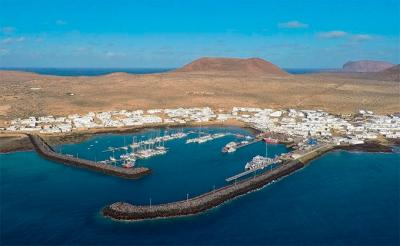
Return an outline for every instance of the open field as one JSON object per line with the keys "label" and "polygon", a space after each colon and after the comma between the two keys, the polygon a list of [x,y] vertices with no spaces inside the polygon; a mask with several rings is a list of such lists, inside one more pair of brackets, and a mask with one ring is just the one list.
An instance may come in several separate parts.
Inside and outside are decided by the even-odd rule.
{"label": "open field", "polygon": [[64,115],[74,113],[85,113],[89,111],[98,111],[124,109],[138,109],[180,107],[207,106],[218,108],[230,108],[234,106],[249,106],[277,108],[321,109],[334,113],[342,113],[353,112],[361,108],[371,110],[380,113],[388,113],[400,111],[399,82],[383,81],[325,74],[293,75],[285,76],[237,74],[222,72],[218,73],[198,72],[174,72],[158,74],[136,75],[121,73],[116,73],[103,76],[82,77],[68,77],[41,75],[30,73],[6,71],[0,71],[0,125],[13,118],[22,117],[48,115]]}

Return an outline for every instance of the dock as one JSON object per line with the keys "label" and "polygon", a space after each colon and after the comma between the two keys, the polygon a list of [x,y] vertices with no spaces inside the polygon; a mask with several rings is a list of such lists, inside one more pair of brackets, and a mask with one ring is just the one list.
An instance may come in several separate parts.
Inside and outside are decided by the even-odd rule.
{"label": "dock", "polygon": [[234,180],[236,180],[240,178],[248,175],[262,168],[260,167],[258,168],[252,169],[245,171],[233,176],[226,179],[225,180],[226,182],[230,182]]}
{"label": "dock", "polygon": [[148,174],[152,171],[149,168],[143,167],[126,168],[114,166],[108,164],[86,160],[67,155],[60,154],[55,152],[53,148],[44,140],[38,135],[34,134],[27,134],[29,138],[33,145],[36,152],[47,159],[51,160],[68,165],[69,166],[77,167],[95,171],[114,176],[130,179],[136,179]]}
{"label": "dock", "polygon": [[258,167],[253,169],[247,170],[238,174],[233,176],[226,179],[225,180],[226,182],[230,182],[238,179],[242,177],[246,176],[266,167],[273,164],[272,162],[271,164],[270,164],[263,166]]}
{"label": "dock", "polygon": [[238,149],[252,144],[262,141],[262,139],[260,138],[256,138],[246,143],[240,143],[234,148]]}
{"label": "dock", "polygon": [[[239,143],[233,142],[231,142],[237,144],[233,146],[231,146],[229,148],[233,149],[233,151],[235,151],[240,148],[256,143],[262,140],[261,138],[256,138],[250,141],[240,142]],[[221,152],[224,153],[230,152],[229,151],[225,149],[228,148],[228,145],[227,145],[223,148],[222,148]]]}

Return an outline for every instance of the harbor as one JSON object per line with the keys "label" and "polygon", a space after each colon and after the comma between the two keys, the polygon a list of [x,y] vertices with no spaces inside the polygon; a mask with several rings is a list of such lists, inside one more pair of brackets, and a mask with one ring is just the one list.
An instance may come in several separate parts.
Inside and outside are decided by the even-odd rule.
{"label": "harbor", "polygon": [[138,220],[160,218],[182,216],[196,214],[217,206],[236,197],[258,189],[269,183],[284,177],[304,167],[305,163],[320,156],[333,149],[333,145],[324,145],[310,151],[302,155],[302,161],[296,160],[288,161],[277,167],[269,171],[223,187],[192,198],[171,203],[143,206],[145,205],[133,205],[129,203],[121,202],[117,202],[105,207],[102,211],[103,215],[114,219],[123,220]]}
{"label": "harbor", "polygon": [[47,159],[48,159],[71,166],[87,169],[107,174],[124,178],[132,179],[136,179],[141,177],[150,173],[151,171],[150,169],[143,167],[134,168],[126,169],[119,167],[99,162],[95,162],[88,160],[76,158],[72,156],[68,155],[64,155],[54,152],[54,149],[45,142],[39,135],[29,134],[28,136],[34,146],[36,152]]}
{"label": "harbor", "polygon": [[[319,158],[304,170],[303,155],[309,151],[305,146],[290,150],[281,144],[268,144],[268,157],[272,159],[283,154],[281,165],[268,166],[227,183],[226,178],[245,172],[245,165],[258,155],[266,157],[265,141],[258,141],[229,154],[222,154],[221,150],[227,143],[246,141],[246,136],[256,137],[249,130],[231,127],[222,128],[212,127],[202,127],[201,131],[208,134],[223,133],[231,133],[227,136],[204,144],[185,144],[186,138],[177,139],[165,142],[168,153],[145,159],[138,159],[136,167],[145,167],[152,170],[151,175],[138,180],[123,179],[99,175],[95,172],[69,168],[35,157],[36,153],[28,152],[18,152],[1,156],[8,167],[9,179],[2,179],[5,185],[14,181],[13,190],[21,196],[20,202],[10,207],[25,217],[35,214],[49,216],[52,225],[57,224],[60,212],[73,220],[73,225],[63,222],[61,226],[72,230],[77,224],[84,228],[88,220],[100,227],[97,231],[105,229],[109,230],[116,225],[116,220],[135,221],[135,223],[119,223],[123,226],[135,231],[135,237],[131,237],[129,233],[120,233],[124,239],[145,241],[151,236],[148,232],[155,224],[160,231],[167,230],[164,223],[181,224],[186,228],[194,221],[200,221],[206,228],[213,221],[223,221],[217,227],[223,226],[228,219],[233,223],[240,223],[241,219],[252,220],[262,219],[271,221],[271,215],[280,218],[298,216],[294,206],[307,210],[315,202],[292,204],[293,197],[301,201],[308,187],[314,187],[316,181],[327,198],[326,190],[346,195],[345,188],[357,181],[357,185],[349,188],[359,187],[359,180],[367,174],[386,171],[386,179],[391,177],[396,168],[389,165],[399,159],[393,154],[381,154],[349,153],[345,151],[332,151],[320,158],[318,152],[305,159]],[[103,152],[111,147],[115,148],[115,159],[127,151],[121,147],[131,145],[133,136],[137,142],[164,135],[164,129],[150,129],[139,132],[120,134],[101,134],[76,144],[50,145],[55,151],[89,160],[105,160],[112,156],[112,151]],[[274,175],[284,166],[289,163],[289,158],[297,158],[298,163],[287,175],[279,176]],[[373,178],[374,185],[368,187],[372,190],[378,186],[386,189],[383,176]],[[365,146],[338,146],[347,150],[365,151]],[[195,137],[199,127],[184,128],[184,132],[193,135],[187,138]],[[338,187],[332,183],[332,179],[348,180],[345,186]],[[28,171],[34,177],[41,181],[32,183],[30,179],[20,178]],[[30,206],[26,206],[26,199],[31,194],[35,194],[39,202],[30,202]],[[158,223],[139,221],[164,217],[167,221]],[[369,144],[367,151],[387,151],[383,148]],[[107,216],[97,216],[112,205],[116,204]],[[136,211],[137,206],[146,208],[138,214],[132,215],[126,211]],[[205,215],[181,219],[171,217],[195,215],[205,212]],[[327,213],[341,203],[333,200],[334,205],[328,205]],[[11,224],[19,218],[7,215]],[[365,169],[359,169],[360,156],[364,158],[362,162]],[[57,201],[68,199],[69,203],[64,206]],[[242,187],[244,181],[252,182],[250,186]],[[26,158],[32,160],[32,165],[26,165]],[[361,173],[358,177],[353,171],[357,168]],[[13,195],[5,193],[5,197],[12,200]],[[288,175],[292,175],[282,181],[274,182]],[[164,239],[173,232],[164,232]],[[321,142],[312,146],[316,147],[325,144]],[[276,210],[277,206],[285,211],[280,212]],[[255,229],[259,234],[265,229]],[[103,190],[113,190],[106,194]],[[214,220],[223,216],[224,220]],[[109,166],[119,165],[110,162]],[[49,206],[56,209],[43,209]],[[92,232],[83,229],[85,234]],[[360,210],[355,208],[355,215]],[[306,141],[308,145],[314,141]],[[327,184],[331,185],[331,189],[327,188]],[[166,207],[166,203],[174,205]],[[224,207],[212,209],[220,205]],[[219,229],[213,226],[213,231]],[[225,189],[226,185],[232,188]],[[246,198],[235,199],[242,196]],[[235,234],[242,232],[238,230]],[[43,192],[44,187],[48,188]]]}
{"label": "harbor", "polygon": [[[131,136],[118,136],[118,142],[124,144],[114,144],[117,140],[105,141],[95,138],[86,143],[84,149],[100,149],[101,153],[108,154],[108,159],[101,161],[92,161],[78,158],[69,153],[67,146],[63,147],[66,154],[62,155],[44,141],[37,135],[30,135],[32,142],[39,153],[50,159],[77,166],[81,166],[117,176],[129,178],[133,177],[132,172],[136,178],[153,170],[157,171],[160,167],[169,168],[163,164],[171,161],[170,157],[179,158],[184,153],[195,157],[188,150],[198,153],[198,148],[207,149],[211,147],[212,156],[219,156],[228,166],[220,166],[220,170],[224,170],[229,166],[229,162],[245,152],[247,157],[236,164],[226,177],[220,177],[221,173],[213,179],[209,179],[211,190],[206,192],[196,192],[191,188],[187,187],[186,199],[164,203],[152,203],[152,197],[149,198],[149,205],[137,205],[133,202],[116,202],[104,208],[102,212],[105,216],[120,220],[136,220],[171,217],[196,214],[217,206],[229,200],[257,189],[288,175],[302,168],[310,161],[334,149],[349,148],[349,145],[337,145],[321,140],[317,141],[312,138],[306,138],[301,141],[293,141],[296,147],[284,152],[276,152],[275,148],[281,146],[280,142],[288,142],[286,138],[271,137],[268,132],[255,135],[244,134],[237,129],[232,128],[228,130],[221,128],[201,128],[201,135],[199,129],[188,128],[168,135],[167,130],[151,130],[145,134],[141,133]],[[229,155],[221,154],[220,150],[234,142],[240,151]],[[109,146],[105,149],[95,144],[101,141]],[[206,142],[213,141],[214,145],[203,145],[201,139],[206,139]],[[186,142],[194,138],[193,143],[198,143],[193,145]],[[210,173],[210,169],[203,169],[204,174]],[[136,161],[140,161],[140,167],[136,167]],[[269,147],[273,149],[272,153],[268,152]],[[140,169],[143,174],[137,174]],[[213,172],[218,172],[214,167]],[[197,133],[198,137],[192,136]],[[98,164],[95,169],[94,164]],[[254,151],[256,147],[258,151]]]}

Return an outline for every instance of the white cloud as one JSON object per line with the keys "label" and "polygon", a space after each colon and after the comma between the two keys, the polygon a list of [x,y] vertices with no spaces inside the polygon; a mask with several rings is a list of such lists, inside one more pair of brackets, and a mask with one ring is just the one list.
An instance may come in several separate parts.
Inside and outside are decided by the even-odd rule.
{"label": "white cloud", "polygon": [[301,28],[308,28],[309,25],[298,21],[296,20],[292,21],[291,21],[283,23],[279,23],[278,26],[280,28],[298,29]]}
{"label": "white cloud", "polygon": [[7,35],[9,34],[13,34],[11,33],[15,32],[16,29],[14,27],[8,26],[4,26],[6,27],[3,27],[0,29],[2,33]]}
{"label": "white cloud", "polygon": [[104,53],[105,56],[109,58],[116,57],[122,57],[126,55],[124,53],[116,52],[108,51]]}
{"label": "white cloud", "polygon": [[374,38],[370,35],[364,34],[356,34],[352,36],[351,39],[351,40],[356,41],[365,41],[373,39]]}
{"label": "white cloud", "polygon": [[7,37],[9,38],[5,38],[0,41],[1,45],[2,44],[8,45],[22,42],[26,40],[26,38],[24,37],[19,37],[15,38]]}
{"label": "white cloud", "polygon": [[349,34],[348,33],[343,31],[337,30],[333,30],[335,31],[323,32],[319,33],[318,36],[322,38],[333,39],[345,37],[345,36]]}
{"label": "white cloud", "polygon": [[56,24],[59,25],[65,25],[68,23],[64,20],[58,19],[60,20],[56,20]]}

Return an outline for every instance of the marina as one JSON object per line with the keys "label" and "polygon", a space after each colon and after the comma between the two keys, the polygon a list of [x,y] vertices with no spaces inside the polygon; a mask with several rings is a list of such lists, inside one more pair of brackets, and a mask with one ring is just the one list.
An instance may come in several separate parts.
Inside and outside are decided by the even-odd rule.
{"label": "marina", "polygon": [[400,57],[399,0],[283,1],[248,0],[226,1],[178,1],[174,0],[98,1],[42,0],[38,1],[0,0],[0,246],[106,246],[110,245],[159,246],[290,246],[400,246],[400,96]]}
{"label": "marina", "polygon": [[[135,204],[149,205],[150,197],[154,205],[184,200],[189,192],[189,199],[214,189],[212,184],[216,183],[215,191],[225,184],[224,179],[243,170],[245,163],[257,154],[262,155],[265,151],[264,145],[257,143],[225,157],[228,162],[223,162],[224,169],[219,169],[217,164],[213,165],[213,159],[223,155],[219,152],[224,143],[214,143],[203,150],[203,145],[185,145],[183,140],[179,145],[182,149],[172,143],[171,153],[162,157],[167,159],[162,166],[153,159],[146,160],[148,166],[152,167],[153,173],[144,179],[134,180],[115,178],[76,168],[71,168],[55,164],[40,157],[34,152],[17,152],[0,155],[1,170],[2,207],[1,238],[13,244],[23,244],[27,242],[41,244],[47,243],[53,245],[62,240],[77,244],[122,244],[128,241],[133,241],[138,244],[145,244],[153,235],[155,230],[159,231],[159,237],[151,242],[162,244],[168,242],[177,230],[185,233],[173,242],[183,244],[194,241],[206,244],[210,241],[224,243],[222,239],[215,234],[226,227],[225,237],[235,238],[239,236],[245,239],[247,243],[258,243],[257,235],[265,235],[264,239],[274,243],[301,244],[323,240],[327,234],[316,238],[315,231],[329,231],[329,235],[342,235],[348,232],[356,222],[357,227],[369,232],[368,242],[379,244],[395,242],[396,238],[389,236],[396,234],[397,219],[388,212],[378,216],[370,211],[396,211],[399,206],[396,197],[399,191],[397,185],[389,185],[397,182],[399,153],[353,153],[345,151],[334,151],[312,162],[310,166],[262,189],[227,203],[216,209],[209,210],[203,215],[157,221],[140,221],[133,223],[121,223],[101,217],[98,211],[106,205],[120,200]],[[96,147],[103,143],[105,147],[123,142],[123,136],[99,136],[84,144],[65,146],[65,152],[75,147],[85,151],[92,143]],[[289,230],[296,230],[299,225],[291,223],[295,217],[305,225],[301,232],[290,237],[285,237],[287,232],[280,230],[283,226]],[[270,145],[269,151],[273,157],[281,151],[285,152],[282,145]],[[179,162],[193,155],[192,149],[201,148],[200,158],[192,158],[192,162]],[[331,211],[343,206],[351,202],[352,206],[345,206],[347,213],[331,215]],[[247,223],[254,220],[257,226],[249,228],[238,228],[237,223]],[[357,235],[356,239],[346,239],[346,242],[366,242],[364,235]],[[31,233],[19,233],[26,227],[35,228]],[[375,196],[360,195],[365,188]],[[36,220],[38,216],[45,217],[48,223]],[[304,211],[304,217],[298,217],[298,210]],[[170,177],[177,175],[177,171],[182,170],[182,174],[173,179]],[[72,241],[68,241],[71,233],[76,235]],[[197,228],[205,228],[200,236]],[[332,231],[332,224],[341,225]],[[382,240],[381,233],[387,233],[387,237]],[[79,152],[79,156],[85,156],[75,148],[73,153]],[[181,158],[175,151],[182,151]],[[266,230],[272,231],[268,234],[263,234]],[[355,221],[354,217],[364,217]],[[269,222],[264,225],[260,220]],[[217,183],[221,178],[224,183]],[[26,159],[31,160],[28,166]],[[103,192],[107,189],[114,192]],[[282,238],[277,241],[276,235]],[[53,235],[49,240],[48,234]],[[362,206],[368,204],[367,209]],[[335,199],[339,196],[344,199]]]}
{"label": "marina", "polygon": [[[133,183],[128,180],[109,177],[91,172],[83,172],[78,169],[66,169],[61,165],[55,165],[50,162],[43,167],[46,173],[54,168],[60,171],[53,171],[54,180],[61,180],[72,177],[75,181],[71,188],[80,190],[79,193],[70,192],[69,198],[73,201],[85,200],[86,207],[79,207],[79,211],[83,209],[87,212],[82,220],[91,221],[89,212],[103,207],[124,208],[129,210],[134,206],[134,212],[137,206],[144,206],[145,210],[136,215],[115,213],[113,209],[109,215],[116,218],[134,220],[134,218],[152,218],[187,215],[200,213],[242,194],[247,193],[267,183],[273,183],[280,176],[272,176],[288,163],[288,158],[297,158],[296,162],[303,163],[302,155],[308,151],[301,149],[294,151],[287,149],[282,144],[268,144],[268,154],[264,142],[259,141],[228,155],[221,154],[221,149],[230,142],[239,142],[248,140],[243,136],[251,135],[248,131],[238,128],[216,128],[211,127],[201,129],[203,133],[213,134],[230,132],[225,138],[216,139],[208,144],[185,144],[186,139],[177,139],[164,143],[169,153],[145,159],[137,159],[136,165],[152,169],[152,175]],[[100,160],[109,159],[114,155],[109,146],[113,146],[115,159],[130,150],[123,147],[130,144],[129,139],[136,138],[135,142],[153,138],[158,134],[163,135],[165,130],[147,130],[142,132],[131,134],[105,134],[96,136],[86,141],[77,144],[57,146],[50,146],[57,152],[61,151],[66,155],[92,160],[96,159]],[[266,153],[270,159],[278,156],[283,160],[281,164],[274,164],[263,169],[243,171],[247,162],[257,155],[265,157]],[[251,197],[256,196],[261,201],[272,203],[268,210],[272,210],[276,205],[271,201],[273,193],[268,187],[253,194],[245,195]],[[231,213],[249,203],[240,201],[231,203],[222,209],[212,210],[205,213]],[[148,228],[145,222],[140,222],[140,226],[133,229],[136,240],[143,242],[142,233],[147,234],[140,227]],[[297,176],[306,174],[309,170],[318,169],[320,164],[316,164],[306,171],[295,174],[290,178],[284,179],[284,183],[295,181]],[[215,216],[202,216],[189,219],[189,221],[207,220]],[[193,134],[198,133],[198,128],[185,128],[184,133]],[[73,205],[64,211],[75,214],[81,214]],[[163,204],[179,204],[179,210],[169,211],[174,207],[168,206],[166,210]],[[243,177],[237,177],[227,184],[226,177],[231,177],[245,172]],[[43,210],[43,204],[36,209],[34,202],[29,209],[34,209],[38,213]],[[105,226],[111,229],[102,222],[94,221],[101,231]],[[54,191],[53,197],[57,197],[59,187],[54,184]],[[257,218],[263,215],[264,205],[262,210],[257,210]],[[334,151],[327,155],[331,157],[342,153]],[[296,190],[290,197],[301,194],[300,190]],[[147,213],[150,205],[156,212]],[[244,189],[242,182],[252,183]],[[287,207],[289,203],[285,202],[278,207]],[[320,154],[314,154],[307,158],[316,158]],[[26,186],[23,192],[33,192]],[[90,178],[89,188],[84,186]],[[48,205],[49,201],[42,197],[43,201]],[[114,167],[114,162],[106,165]],[[253,211],[254,207],[248,207],[249,211]],[[121,163],[121,168],[128,170],[133,168],[124,168]],[[105,195],[104,190],[112,191]],[[324,147],[317,144],[314,148]],[[178,177],[171,181],[171,176]],[[246,216],[253,216],[246,211]],[[73,221],[80,221],[75,216]],[[286,213],[291,212],[288,206]],[[121,234],[122,238],[130,238],[125,236]],[[296,164],[293,168],[301,167]],[[81,182],[78,178],[83,175]],[[324,181],[310,181],[311,183]],[[268,212],[268,219],[272,215]],[[69,226],[64,222],[62,226]],[[235,218],[241,221],[240,216]],[[334,165],[336,171],[338,164]],[[56,238],[60,236],[55,232]],[[160,224],[159,229],[164,228]],[[108,232],[102,232],[103,236]],[[25,152],[15,154],[20,155]]]}
{"label": "marina", "polygon": [[112,175],[124,178],[134,179],[139,178],[150,173],[150,169],[143,167],[139,168],[125,169],[111,165],[99,162],[95,162],[88,160],[76,158],[68,154],[64,155],[54,152],[53,147],[49,146],[41,137],[37,135],[29,134],[29,138],[34,146],[37,153],[48,159],[58,162],[73,166],[87,169],[92,170],[106,174]]}
{"label": "marina", "polygon": [[191,199],[187,196],[186,200],[163,204],[151,205],[133,205],[129,203],[121,202],[117,202],[105,207],[102,211],[103,214],[114,219],[127,220],[139,220],[166,217],[184,216],[187,215],[196,214],[219,205],[236,197],[262,187],[267,184],[292,173],[302,168],[309,161],[333,149],[333,145],[324,145],[306,152],[302,156],[302,161],[298,160],[287,161],[281,165],[273,169],[268,172],[264,172],[256,176],[228,185],[222,187],[218,189],[202,194]]}

